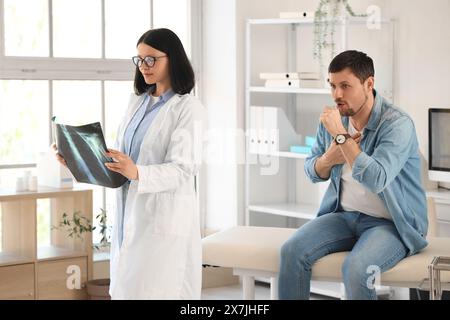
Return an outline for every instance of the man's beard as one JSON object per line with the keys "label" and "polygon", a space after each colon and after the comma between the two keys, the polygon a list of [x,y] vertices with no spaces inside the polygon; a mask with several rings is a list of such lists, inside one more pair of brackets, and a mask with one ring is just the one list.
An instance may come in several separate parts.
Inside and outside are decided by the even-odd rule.
{"label": "man's beard", "polygon": [[[368,100],[368,96],[365,92],[365,100],[363,104],[359,107],[357,111],[350,107],[349,106],[347,110],[339,110],[341,116],[350,117],[352,117],[356,115],[363,109],[366,104]],[[334,101],[337,103],[342,102],[338,100],[339,101]]]}

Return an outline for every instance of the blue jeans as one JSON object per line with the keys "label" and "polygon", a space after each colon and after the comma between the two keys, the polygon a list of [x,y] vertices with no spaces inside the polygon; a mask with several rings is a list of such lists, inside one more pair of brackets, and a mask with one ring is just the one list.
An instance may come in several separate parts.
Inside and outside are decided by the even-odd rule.
{"label": "blue jeans", "polygon": [[374,270],[385,272],[394,266],[407,255],[407,250],[400,237],[392,221],[367,215],[357,212],[335,212],[320,216],[300,227],[286,242],[281,249],[279,280],[279,299],[309,299],[310,291],[311,269],[314,262],[326,255],[336,252],[350,251],[343,264],[342,271],[347,299],[377,299],[376,292],[372,285],[375,279]]}

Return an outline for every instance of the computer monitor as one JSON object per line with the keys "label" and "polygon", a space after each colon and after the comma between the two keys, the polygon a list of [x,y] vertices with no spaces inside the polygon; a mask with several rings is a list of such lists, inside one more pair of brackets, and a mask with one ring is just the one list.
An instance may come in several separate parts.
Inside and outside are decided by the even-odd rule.
{"label": "computer monitor", "polygon": [[449,185],[445,182],[450,182],[450,109],[436,108],[430,108],[428,113],[429,135],[428,139],[429,143],[429,179],[433,181],[444,182],[446,187]]}

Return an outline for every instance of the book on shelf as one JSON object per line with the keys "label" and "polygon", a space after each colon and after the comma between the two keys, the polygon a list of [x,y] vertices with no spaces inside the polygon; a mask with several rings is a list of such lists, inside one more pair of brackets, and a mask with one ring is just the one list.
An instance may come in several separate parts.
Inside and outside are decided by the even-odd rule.
{"label": "book on shelf", "polygon": [[291,12],[280,12],[279,17],[285,19],[303,19],[309,21],[313,21],[314,19],[314,12],[312,11],[295,11]]}
{"label": "book on shelf", "polygon": [[274,80],[266,80],[265,83],[265,87],[292,87],[299,88],[300,86],[300,81],[297,79],[287,80],[278,80],[272,79]]}
{"label": "book on shelf", "polygon": [[259,78],[263,80],[269,80],[292,79],[298,79],[300,78],[300,74],[298,72],[294,72],[276,73],[269,73],[265,72],[267,73],[261,73],[259,74]]}
{"label": "book on shelf", "polygon": [[299,72],[299,77],[300,79],[311,80],[321,80],[321,76],[319,72]]}
{"label": "book on shelf", "polygon": [[289,80],[281,79],[283,80],[278,80],[272,79],[274,80],[266,80],[265,83],[265,87],[276,88],[282,87],[305,88],[324,88],[324,84],[323,81],[319,80],[311,80],[299,79]]}
{"label": "book on shelf", "polygon": [[263,80],[272,80],[293,79],[301,79],[316,80],[320,80],[321,78],[320,73],[316,72],[297,72],[273,73],[265,72],[259,74],[259,78]]}

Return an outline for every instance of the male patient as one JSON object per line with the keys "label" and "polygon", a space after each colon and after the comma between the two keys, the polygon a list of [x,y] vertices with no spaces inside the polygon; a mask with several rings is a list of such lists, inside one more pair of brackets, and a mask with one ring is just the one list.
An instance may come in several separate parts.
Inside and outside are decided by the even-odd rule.
{"label": "male patient", "polygon": [[364,53],[352,50],[340,53],[331,62],[328,70],[332,96],[337,107],[325,107],[321,115],[317,136],[317,141],[305,163],[306,174],[314,183],[330,179],[330,184],[321,204],[317,217],[300,227],[282,247],[279,280],[279,299],[308,299],[310,292],[311,269],[314,262],[324,256],[335,252],[350,251],[341,267],[347,299],[376,299],[374,271],[385,272],[407,256],[415,254],[427,245],[425,238],[428,224],[425,194],[421,184],[420,162],[417,139],[413,122],[408,115],[385,100],[374,88],[374,68],[372,59]]}

